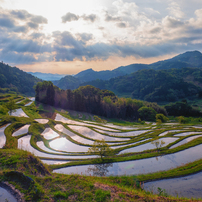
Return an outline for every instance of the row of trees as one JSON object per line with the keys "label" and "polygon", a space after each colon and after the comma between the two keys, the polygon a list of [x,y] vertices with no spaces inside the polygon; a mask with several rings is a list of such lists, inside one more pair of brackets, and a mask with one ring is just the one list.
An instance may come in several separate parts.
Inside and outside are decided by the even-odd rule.
{"label": "row of trees", "polygon": [[101,90],[89,85],[80,87],[74,91],[70,90],[62,90],[55,86],[50,82],[45,81],[38,83],[35,89],[36,93],[36,101],[37,101],[57,107],[79,111],[88,112],[96,115],[103,116],[110,118],[119,118],[127,120],[137,120],[140,118],[143,120],[155,121],[155,117],[157,113],[161,113],[167,116],[166,110],[155,103],[144,102],[139,100],[128,98],[119,98],[112,92],[108,90]]}

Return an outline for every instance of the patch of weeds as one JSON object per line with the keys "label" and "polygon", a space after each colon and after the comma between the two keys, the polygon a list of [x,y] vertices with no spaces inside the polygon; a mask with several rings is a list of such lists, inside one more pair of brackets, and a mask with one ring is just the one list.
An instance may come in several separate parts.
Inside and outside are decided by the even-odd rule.
{"label": "patch of weeds", "polygon": [[120,198],[125,198],[125,195],[122,193],[120,193],[118,194]]}
{"label": "patch of weeds", "polygon": [[84,197],[86,201],[92,201],[93,196],[94,196],[92,192],[88,191],[90,192],[85,192]]}
{"label": "patch of weeds", "polygon": [[160,196],[168,197],[168,195],[165,190],[166,189],[161,189],[159,186],[157,189],[159,197]]}
{"label": "patch of weeds", "polygon": [[90,189],[93,189],[95,187],[93,186],[95,185],[91,184],[89,185]]}
{"label": "patch of weeds", "polygon": [[56,200],[63,199],[68,199],[69,195],[69,193],[67,192],[57,191],[53,194],[54,196],[55,201]]}
{"label": "patch of weeds", "polygon": [[110,198],[111,194],[110,195],[110,191],[104,191],[100,189],[98,189],[97,191],[96,189],[95,196],[95,200],[98,202],[103,202]]}

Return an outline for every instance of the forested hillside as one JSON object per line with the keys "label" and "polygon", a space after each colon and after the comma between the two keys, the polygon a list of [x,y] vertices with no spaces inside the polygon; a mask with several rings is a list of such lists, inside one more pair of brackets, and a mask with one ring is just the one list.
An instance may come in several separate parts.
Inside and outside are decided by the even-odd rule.
{"label": "forested hillside", "polygon": [[119,95],[123,95],[127,94],[129,96],[133,98],[138,99],[149,101],[162,102],[162,101],[171,102],[190,97],[194,98],[201,97],[202,91],[201,86],[202,88],[202,70],[198,68],[179,68],[181,69],[159,70],[143,70],[124,76],[116,78],[113,78],[108,81],[96,80],[89,82],[84,83],[81,85],[92,85],[99,88],[111,90],[115,92]]}
{"label": "forested hillside", "polygon": [[43,82],[39,82],[36,87],[36,101],[40,102],[65,109],[69,109],[84,112],[88,112],[97,115],[103,116],[109,118],[120,118],[125,120],[129,120],[136,121],[140,118],[144,120],[154,121],[157,113],[161,113],[167,116],[166,110],[162,107],[158,106],[156,103],[151,103],[129,98],[118,98],[113,92],[106,90],[101,90],[92,86],[86,86],[80,87],[74,91],[68,90],[62,90],[55,86],[50,82],[45,81]]}
{"label": "forested hillside", "polygon": [[0,91],[6,91],[5,87],[6,89],[7,87],[9,91],[10,90],[29,96],[34,96],[35,93],[33,88],[37,83],[37,82],[41,81],[41,80],[21,70],[16,67],[12,67],[7,64],[5,64],[2,62],[0,62],[0,88],[5,88],[1,90]]}

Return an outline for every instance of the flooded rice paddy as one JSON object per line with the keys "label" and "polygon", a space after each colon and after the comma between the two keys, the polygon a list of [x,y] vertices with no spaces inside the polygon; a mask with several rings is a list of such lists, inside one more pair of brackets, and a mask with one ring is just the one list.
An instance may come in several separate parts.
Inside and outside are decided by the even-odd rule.
{"label": "flooded rice paddy", "polygon": [[10,193],[4,188],[0,187],[0,201],[3,202],[17,202],[17,199]]}
{"label": "flooded rice paddy", "polygon": [[161,189],[161,190],[165,190],[164,192],[170,195],[174,196],[192,198],[201,198],[202,196],[202,188],[201,184],[202,180],[202,172],[198,172],[200,173],[193,174],[188,176],[175,178],[171,179],[167,179],[144,183],[144,189],[147,191],[154,192],[152,193],[158,194],[158,187],[162,188]]}
{"label": "flooded rice paddy", "polygon": [[[61,155],[61,154],[59,155],[56,151],[55,154],[51,154],[43,152],[40,151],[32,147],[30,143],[31,135],[28,135],[23,137],[19,139],[18,140],[18,149],[20,149],[31,152],[33,154],[36,156],[43,158],[49,158],[50,160],[59,159],[83,159],[94,158],[98,157],[95,155],[83,156],[79,155],[81,156],[75,155],[76,156],[72,155],[71,156],[67,155]],[[53,151],[52,153],[54,153]]]}
{"label": "flooded rice paddy", "polygon": [[0,148],[4,148],[2,147],[5,145],[6,141],[6,137],[4,133],[4,131],[8,125],[11,125],[9,124],[6,125],[0,128]]}
{"label": "flooded rice paddy", "polygon": [[120,138],[112,137],[100,134],[100,133],[95,132],[95,131],[90,129],[90,128],[82,126],[77,126],[69,125],[69,128],[85,136],[86,137],[96,140],[100,140],[104,139],[106,141],[122,141],[131,140],[128,138]]}
{"label": "flooded rice paddy", "polygon": [[20,107],[19,109],[16,109],[13,113],[12,111],[12,116],[24,117],[28,117],[25,113]]}
{"label": "flooded rice paddy", "polygon": [[173,136],[186,136],[196,134],[202,134],[202,132],[183,132],[185,133],[180,133]]}
{"label": "flooded rice paddy", "polygon": [[[134,152],[141,152],[146,150],[155,149],[156,149],[156,148],[155,144],[151,144],[151,142],[138,146],[127,149],[124,150],[119,153],[120,154]],[[163,141],[166,143],[161,146],[164,147],[173,142],[177,140],[179,138],[170,137],[166,137],[168,138],[160,138],[159,141]]]}
{"label": "flooded rice paddy", "polygon": [[46,139],[49,140],[54,138],[59,137],[59,134],[54,131],[50,128],[46,128],[43,132],[43,133],[40,134]]}
{"label": "flooded rice paddy", "polygon": [[202,137],[202,135],[197,135],[195,136],[189,137],[185,139],[170,147],[170,149],[175,148],[182,145],[187,143],[195,139]]}
{"label": "flooded rice paddy", "polygon": [[54,140],[53,140],[49,143],[50,147],[56,150],[58,150],[67,152],[71,153],[69,152],[87,152],[89,148],[89,147],[78,145],[74,143],[63,137],[64,138],[58,138]]}
{"label": "flooded rice paddy", "polygon": [[[150,124],[143,126],[139,125],[131,127],[123,126],[116,126],[112,124],[100,124],[89,121],[77,121],[71,120],[57,113],[53,125],[50,124],[49,119],[45,118],[35,119],[34,125],[37,122],[44,125],[45,130],[40,133],[41,137],[40,141],[35,141],[35,149],[31,144],[32,134],[28,134],[28,129],[32,123],[24,126],[13,132],[12,136],[18,139],[18,149],[26,150],[41,158],[44,163],[51,165],[65,164],[77,159],[82,160],[94,158],[98,158],[98,155],[89,155],[88,150],[93,144],[95,140],[100,140],[104,139],[113,149],[119,149],[116,151],[121,151],[117,155],[157,149],[155,144],[150,143],[157,137],[166,143],[161,146],[165,147],[170,144],[173,145],[168,149],[176,148],[198,138],[202,137],[202,128],[198,126],[181,128],[173,130],[173,122],[170,127],[169,124],[162,126],[165,131],[162,134],[157,126],[154,127]],[[112,163],[95,165],[87,165],[67,167],[53,170],[56,173],[60,173],[69,174],[73,173],[89,175],[104,176],[111,176],[132,175],[145,174],[153,172],[164,171],[201,159],[202,143],[193,147],[188,148],[178,152],[162,156],[130,161]],[[193,196],[186,193],[191,192],[195,193],[194,197],[198,197],[194,184],[195,183],[201,187],[201,181],[195,181],[202,178],[200,173],[199,177],[196,173],[197,178],[195,175],[182,178],[171,179],[176,181],[162,181],[153,182],[154,184],[145,183],[145,189],[149,190],[152,186],[155,193],[155,187],[161,187],[173,195],[175,194],[173,191],[177,190],[178,195],[181,196],[191,197]],[[6,144],[6,138],[4,131],[7,125],[0,128],[0,149]],[[20,117],[27,116],[22,109],[19,109],[11,115]],[[182,184],[185,186],[184,191],[181,190]],[[172,187],[168,187],[169,183],[173,185]],[[189,182],[186,186],[184,182]],[[21,135],[26,135],[22,137],[18,137]],[[185,137],[191,135],[191,137]]]}
{"label": "flooded rice paddy", "polygon": [[[106,166],[108,165],[108,172],[106,172],[106,176],[110,176],[111,175],[115,176],[128,175],[147,174],[149,173],[163,171],[171,169],[200,159],[201,157],[202,144],[173,154],[166,155],[159,157],[154,157],[145,159],[122,162],[121,162],[109,164],[105,164]],[[95,167],[94,165],[86,165],[84,166],[75,166],[58,169],[54,170],[55,173],[72,174],[80,174],[82,173],[88,175],[93,175],[93,173],[88,170]]]}
{"label": "flooded rice paddy", "polygon": [[30,126],[29,124],[25,125],[24,126],[20,128],[11,135],[15,137],[17,136],[28,133],[28,130]]}
{"label": "flooded rice paddy", "polygon": [[91,145],[95,142],[92,140],[90,140],[82,137],[74,133],[67,129],[62,125],[61,124],[57,124],[56,126],[55,124],[55,129],[61,132],[62,132],[72,138],[74,141],[79,142],[83,144],[87,144]]}
{"label": "flooded rice paddy", "polygon": [[39,123],[44,124],[48,123],[49,120],[47,119],[35,119],[35,121],[37,121]]}

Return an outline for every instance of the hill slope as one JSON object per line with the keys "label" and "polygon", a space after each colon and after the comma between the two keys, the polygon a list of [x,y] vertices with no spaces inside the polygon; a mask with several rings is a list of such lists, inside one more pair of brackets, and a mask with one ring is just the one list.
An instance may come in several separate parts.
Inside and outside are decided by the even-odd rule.
{"label": "hill slope", "polygon": [[1,62],[0,65],[0,88],[11,88],[15,91],[26,95],[29,96],[34,96],[35,92],[33,88],[33,86],[37,84],[37,82],[41,81],[41,80],[21,70],[16,67],[12,67]]}

